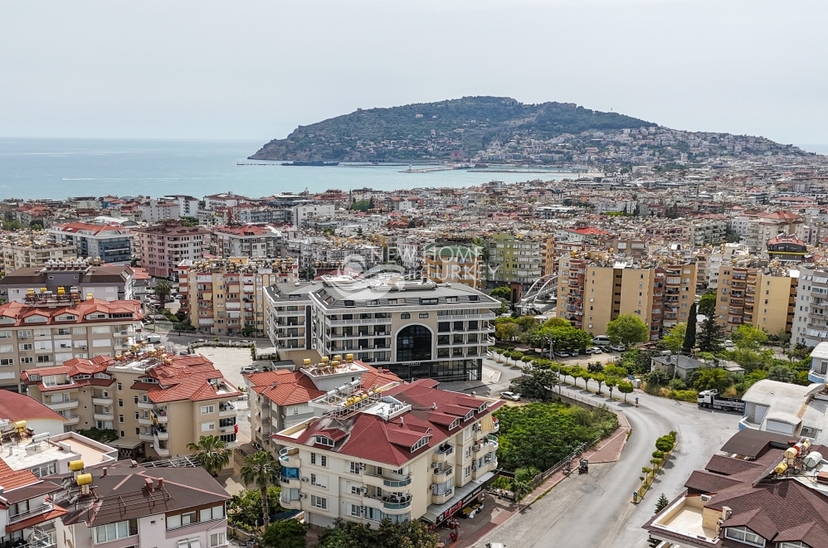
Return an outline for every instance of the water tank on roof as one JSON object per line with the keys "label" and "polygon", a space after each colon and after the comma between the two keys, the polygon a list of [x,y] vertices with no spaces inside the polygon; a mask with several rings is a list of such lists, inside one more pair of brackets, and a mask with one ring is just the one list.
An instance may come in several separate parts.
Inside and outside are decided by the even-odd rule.
{"label": "water tank on roof", "polygon": [[85,485],[89,485],[93,482],[93,477],[91,473],[87,473],[83,474],[79,474],[76,478],[76,483],[80,486]]}
{"label": "water tank on roof", "polygon": [[822,453],[815,451],[813,451],[806,456],[802,461],[805,468],[809,470],[814,468],[819,465],[823,458]]}
{"label": "water tank on roof", "polygon": [[84,462],[81,460],[74,460],[69,462],[68,467],[69,465],[69,470],[74,472],[79,471],[84,469]]}

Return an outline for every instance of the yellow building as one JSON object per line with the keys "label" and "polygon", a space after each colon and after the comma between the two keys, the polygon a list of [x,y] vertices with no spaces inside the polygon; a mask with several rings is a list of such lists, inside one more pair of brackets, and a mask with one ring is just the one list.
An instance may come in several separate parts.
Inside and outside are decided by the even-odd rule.
{"label": "yellow building", "polygon": [[179,292],[182,296],[181,307],[199,333],[218,335],[242,335],[263,334],[265,330],[265,307],[264,288],[277,283],[292,283],[298,279],[298,261],[290,258],[274,259],[259,261],[243,257],[217,260],[182,261],[177,268]]}
{"label": "yellow building", "polygon": [[716,322],[723,327],[726,333],[730,333],[743,324],[751,325],[770,334],[790,333],[792,329],[798,279],[790,274],[789,270],[782,268],[759,268],[742,264],[724,264],[719,269],[719,286],[717,291],[716,314]]}

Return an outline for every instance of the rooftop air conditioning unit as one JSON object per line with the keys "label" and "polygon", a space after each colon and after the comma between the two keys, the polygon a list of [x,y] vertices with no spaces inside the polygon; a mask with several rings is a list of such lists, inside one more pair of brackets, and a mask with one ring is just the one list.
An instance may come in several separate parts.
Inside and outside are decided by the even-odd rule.
{"label": "rooftop air conditioning unit", "polygon": [[306,477],[302,477],[301,480],[303,482],[307,482],[310,480]]}
{"label": "rooftop air conditioning unit", "polygon": [[304,493],[299,493],[299,498],[302,499],[306,498],[308,496]]}
{"label": "rooftop air conditioning unit", "polygon": [[713,496],[709,495],[702,494],[700,497],[702,502],[706,503],[710,501],[713,498],[711,497]]}

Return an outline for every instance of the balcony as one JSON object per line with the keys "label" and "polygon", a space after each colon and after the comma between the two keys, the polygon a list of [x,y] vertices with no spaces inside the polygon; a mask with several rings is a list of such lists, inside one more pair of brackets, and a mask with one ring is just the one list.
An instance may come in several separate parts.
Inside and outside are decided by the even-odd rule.
{"label": "balcony", "polygon": [[412,482],[412,478],[409,476],[402,479],[395,479],[383,478],[383,487],[390,489],[395,489],[406,488],[410,486]]}
{"label": "balcony", "polygon": [[299,458],[299,448],[284,448],[279,451],[279,459],[281,466],[286,467],[297,468],[301,468],[301,461]]}
{"label": "balcony", "polygon": [[332,320],[325,317],[325,325],[328,327],[347,326],[362,325],[372,325],[391,324],[391,317],[387,318],[360,319],[344,320]]}
{"label": "balcony", "polygon": [[152,442],[154,441],[154,436],[150,433],[142,432],[144,433],[139,433],[138,438],[143,441],[147,441]]}
{"label": "balcony", "polygon": [[434,483],[440,483],[444,482],[448,478],[452,476],[454,472],[454,468],[450,466],[443,468],[434,468]]}
{"label": "balcony", "polygon": [[496,433],[498,432],[500,427],[499,423],[499,419],[496,417],[492,417],[493,421],[493,427],[490,432]]}
{"label": "balcony", "polygon": [[236,415],[236,408],[234,404],[230,402],[224,402],[219,405],[219,417],[230,417]]}
{"label": "balcony", "polygon": [[279,501],[281,506],[287,509],[301,509],[301,500],[298,496],[295,498],[291,498],[291,494],[289,489],[285,489],[283,488],[280,493]]}
{"label": "balcony", "polygon": [[473,430],[474,440],[477,441],[484,439],[485,435],[482,430],[482,426],[478,423],[473,426]]}
{"label": "balcony", "polygon": [[140,409],[146,409],[151,410],[155,408],[155,404],[151,401],[147,401],[139,400],[137,406]]}
{"label": "balcony", "polygon": [[53,504],[46,503],[31,509],[25,512],[14,515],[8,517],[8,522],[10,525],[21,521],[27,520],[33,517],[44,514],[53,510],[54,508]]}
{"label": "balcony", "polygon": [[[161,447],[160,444],[156,443],[154,449],[159,456],[164,457],[169,457],[171,453],[168,447],[168,446]],[[227,447],[230,447],[229,443]]]}
{"label": "balcony", "polygon": [[159,423],[164,424],[168,423],[169,418],[166,411],[166,408],[163,408],[152,414],[153,419]]}
{"label": "balcony", "polygon": [[93,413],[93,419],[97,421],[114,421],[114,414],[110,412],[111,413],[100,412],[102,413]]}
{"label": "balcony", "polygon": [[387,497],[382,497],[382,503],[384,510],[392,514],[402,513],[410,508],[412,504],[413,498],[410,494],[402,497],[392,495]]}
{"label": "balcony", "polygon": [[152,425],[153,421],[152,417],[149,415],[147,416],[139,416],[138,420],[138,424],[146,426],[148,426]]}
{"label": "balcony", "polygon": [[79,415],[71,415],[69,416],[65,416],[66,420],[66,424],[71,425],[75,425],[79,424],[80,419]]}
{"label": "balcony", "polygon": [[169,434],[167,430],[165,429],[153,429],[153,436],[154,436],[159,440],[169,440]]}
{"label": "balcony", "polygon": [[77,408],[79,404],[79,400],[66,400],[61,402],[50,402],[46,404],[49,408],[56,411],[73,409]]}
{"label": "balcony", "polygon": [[97,396],[93,396],[92,401],[93,405],[109,406],[113,404],[113,399],[110,397]]}
{"label": "balcony", "polygon": [[433,454],[432,462],[437,463],[444,463],[448,461],[448,460],[454,452],[454,445],[450,444],[444,444],[437,449]]}
{"label": "balcony", "polygon": [[443,504],[447,502],[452,498],[453,494],[453,489],[444,492],[440,494],[436,494],[432,490],[431,500],[432,504]]}

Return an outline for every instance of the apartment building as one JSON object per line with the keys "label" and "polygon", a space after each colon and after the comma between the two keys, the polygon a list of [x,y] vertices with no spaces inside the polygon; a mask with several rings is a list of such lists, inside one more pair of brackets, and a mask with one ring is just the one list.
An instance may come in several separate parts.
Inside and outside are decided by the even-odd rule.
{"label": "apartment building", "polygon": [[559,261],[558,294],[558,316],[568,320],[575,326],[596,335],[604,334],[608,323],[622,314],[636,314],[650,327],[650,340],[658,340],[663,333],[679,322],[686,322],[689,317],[689,310],[695,298],[696,278],[696,265],[692,263],[677,265],[653,263],[638,263],[629,258],[592,260],[582,256],[562,257]]}
{"label": "apartment building", "polygon": [[[116,462],[117,450],[73,432],[54,435],[35,429],[24,420],[14,421],[4,418],[5,413],[0,410],[0,442],[5,450],[0,459],[0,483],[3,487],[0,498],[0,545],[28,548],[54,548],[59,542],[58,528],[60,518],[66,513],[54,503],[52,496],[63,488],[58,481],[51,481],[43,478],[56,474],[69,473],[72,462],[85,459],[93,466],[105,466]],[[17,404],[23,407],[22,415],[38,417],[43,416],[44,412],[52,413],[41,404],[26,396],[15,395]]]}
{"label": "apartment building", "polygon": [[780,235],[767,241],[767,252],[770,259],[785,262],[803,262],[807,253],[807,247],[805,242],[793,236],[787,235]]}
{"label": "apartment building", "polygon": [[201,227],[188,227],[172,222],[134,230],[135,257],[151,276],[162,278],[174,278],[179,264],[185,260],[197,260],[201,258],[203,253],[208,251],[211,243],[211,233],[208,229]]}
{"label": "apartment building", "polygon": [[82,300],[79,293],[71,292],[53,295],[30,293],[22,303],[12,302],[0,306],[0,388],[17,391],[22,387],[20,383],[21,372],[27,369],[57,365],[74,358],[86,358],[104,354],[108,355],[129,349],[140,335],[142,314],[140,301],[103,301],[99,299]]}
{"label": "apartment building", "polygon": [[246,257],[252,259],[263,259],[281,257],[281,247],[285,239],[283,233],[271,225],[250,225],[241,226],[227,226],[215,228],[213,233],[215,241],[215,252],[222,257]]}
{"label": "apartment building", "polygon": [[684,491],[644,524],[644,530],[663,547],[707,548],[716,546],[794,548],[825,546],[828,535],[828,491],[824,483],[811,479],[827,473],[823,457],[828,447],[770,432],[742,430],[729,439],[702,469],[693,471],[684,484]]}
{"label": "apartment building", "polygon": [[720,266],[718,280],[716,322],[724,328],[726,333],[730,333],[743,324],[751,325],[770,334],[790,333],[793,327],[798,283],[798,271],[775,267],[756,267],[741,263]]}
{"label": "apartment building", "polygon": [[424,246],[424,272],[426,277],[439,283],[463,284],[476,289],[481,289],[485,286],[486,278],[485,266],[482,254],[483,249],[479,246],[473,244],[439,243],[431,243]]}
{"label": "apartment building", "polygon": [[728,219],[723,215],[709,214],[700,217],[694,218],[690,226],[690,233],[689,242],[696,247],[711,244],[720,244],[725,238],[728,226]]}
{"label": "apartment building", "polygon": [[0,235],[0,267],[5,272],[10,272],[22,268],[40,267],[52,260],[61,261],[75,258],[75,247],[69,244],[58,244],[51,241],[46,232],[19,231]]}
{"label": "apartment building", "polygon": [[269,449],[271,448],[271,434],[275,433],[313,417],[318,409],[310,405],[311,400],[324,396],[328,390],[338,388],[339,385],[354,382],[364,390],[382,390],[386,387],[396,385],[401,380],[395,375],[385,370],[374,368],[366,364],[354,361],[350,355],[346,355],[343,361],[341,356],[333,356],[338,366],[332,369],[329,359],[313,365],[310,359],[300,368],[278,368],[273,371],[256,373],[245,375],[245,380],[248,388],[251,431],[251,440]]}
{"label": "apartment building", "polygon": [[292,283],[298,279],[298,261],[288,258],[261,260],[252,260],[242,256],[238,258],[193,261],[189,260],[182,261],[177,267],[178,290],[181,295],[181,310],[185,312],[200,333],[219,335],[239,335],[245,333],[265,333],[265,288],[277,283]]}
{"label": "apartment building", "polygon": [[292,225],[297,228],[306,228],[310,222],[328,220],[334,216],[336,206],[332,203],[306,203],[292,206],[291,217]]}
{"label": "apartment building", "polygon": [[542,274],[542,268],[546,246],[542,241],[519,237],[508,233],[500,233],[492,235],[488,242],[489,251],[487,277],[489,285],[497,285],[517,283],[527,290]]}
{"label": "apartment building", "polygon": [[75,246],[75,255],[79,257],[98,259],[105,263],[118,264],[130,264],[132,257],[132,230],[120,226],[75,222],[52,227],[49,231],[54,242],[69,244]]}
{"label": "apartment building", "polygon": [[111,444],[131,458],[148,457],[167,458],[173,455],[189,455],[188,443],[195,442],[203,435],[218,435],[232,448],[236,443],[236,401],[241,392],[223,378],[222,373],[203,355],[167,355],[163,349],[150,350],[135,346],[128,351],[111,356],[98,356],[91,359],[75,358],[57,366],[25,370],[21,376],[31,396],[65,417],[68,428],[77,429],[95,428],[116,430],[120,438]]}
{"label": "apartment building", "polygon": [[180,461],[151,467],[138,465],[133,461],[121,461],[102,468],[84,468],[62,478],[67,486],[52,497],[63,515],[56,522],[56,532],[60,547],[89,548],[96,546],[124,546],[166,548],[222,548],[228,546],[226,506],[230,496],[208,472],[190,462],[183,465]]}
{"label": "apartment building", "polygon": [[470,287],[460,284],[439,284],[426,279],[414,281],[391,278],[357,279],[347,276],[323,276],[320,283],[298,284],[291,287],[283,285],[266,292],[269,325],[267,331],[281,358],[296,362],[307,357],[316,363],[323,356],[352,353],[357,360],[390,370],[403,379],[434,378],[442,381],[480,379],[482,372],[482,360],[492,342],[494,309],[499,308],[500,302]]}
{"label": "apartment building", "polygon": [[480,497],[496,474],[498,440],[494,435],[500,426],[492,413],[503,403],[438,389],[436,380],[422,379],[410,384],[402,384],[381,392],[350,389],[348,384],[311,402],[325,411],[323,416],[305,421],[274,434],[273,441],[283,447],[279,453],[282,486],[280,502],[283,507],[304,510],[306,523],[329,527],[337,518],[376,527],[385,517],[395,522],[420,519],[437,526]]}
{"label": "apartment building", "polygon": [[32,289],[36,295],[42,293],[56,295],[62,287],[66,295],[75,290],[86,298],[91,294],[93,298],[109,301],[133,299],[133,270],[128,266],[109,265],[93,259],[77,259],[66,261],[50,261],[41,267],[20,269],[6,274],[0,281],[0,295],[4,295],[8,302],[24,302]]}
{"label": "apartment building", "polygon": [[791,333],[791,344],[803,344],[809,347],[813,347],[824,341],[828,341],[828,270],[821,268],[810,268],[802,267],[799,272],[799,280],[796,295],[794,316]]}

